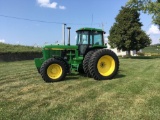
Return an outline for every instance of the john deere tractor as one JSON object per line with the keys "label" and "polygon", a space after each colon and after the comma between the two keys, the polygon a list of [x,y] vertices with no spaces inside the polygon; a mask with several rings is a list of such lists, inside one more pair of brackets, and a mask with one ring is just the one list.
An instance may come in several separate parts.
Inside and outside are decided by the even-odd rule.
{"label": "john deere tractor", "polygon": [[73,71],[84,72],[88,77],[92,77],[96,80],[104,80],[111,79],[117,74],[119,67],[119,60],[116,54],[112,51],[108,49],[104,42],[104,36],[103,36],[105,32],[101,29],[91,28],[83,28],[79,29],[76,31],[77,35],[77,40],[76,45],[70,45],[70,28],[68,28],[69,30],[69,34],[68,45],[48,45],[44,46],[42,51],[43,53],[43,57],[41,58],[36,58],[35,60],[35,64],[44,81],[49,82],[53,82],[60,81],[64,79],[65,79],[66,75],[72,72]]}

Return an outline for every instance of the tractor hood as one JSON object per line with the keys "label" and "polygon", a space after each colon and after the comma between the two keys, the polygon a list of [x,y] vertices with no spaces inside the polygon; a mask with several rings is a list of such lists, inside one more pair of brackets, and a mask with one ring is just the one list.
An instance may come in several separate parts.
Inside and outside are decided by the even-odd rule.
{"label": "tractor hood", "polygon": [[78,46],[72,45],[68,46],[70,45],[47,45],[43,47],[43,50],[73,50],[78,49]]}

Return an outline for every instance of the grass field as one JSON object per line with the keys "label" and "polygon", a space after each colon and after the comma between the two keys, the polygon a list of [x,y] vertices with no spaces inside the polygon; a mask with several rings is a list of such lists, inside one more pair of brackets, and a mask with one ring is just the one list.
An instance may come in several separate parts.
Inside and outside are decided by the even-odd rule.
{"label": "grass field", "polygon": [[0,43],[0,53],[15,53],[19,52],[17,53],[22,52],[41,52],[42,50],[42,48],[38,47],[29,46],[19,45],[14,45],[10,44]]}
{"label": "grass field", "polygon": [[119,73],[114,80],[96,81],[91,78],[84,77],[77,74],[73,74],[67,77],[65,81],[60,82],[56,83],[45,83],[37,72],[33,61],[7,62],[0,62],[0,120],[42,120],[85,120],[112,120],[110,119],[119,120],[159,120],[160,118],[160,58],[155,59],[120,59],[120,69]]}
{"label": "grass field", "polygon": [[142,51],[145,53],[155,53],[160,54],[160,47],[152,46],[148,46],[150,47],[145,47]]}

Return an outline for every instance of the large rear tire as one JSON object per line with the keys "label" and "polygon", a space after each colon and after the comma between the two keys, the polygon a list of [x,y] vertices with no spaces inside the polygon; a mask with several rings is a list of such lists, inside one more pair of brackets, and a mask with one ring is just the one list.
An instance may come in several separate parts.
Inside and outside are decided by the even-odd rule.
{"label": "large rear tire", "polygon": [[89,62],[92,55],[96,50],[92,50],[88,52],[85,56],[83,62],[83,69],[85,73],[86,73],[88,77],[92,77],[89,71]]}
{"label": "large rear tire", "polygon": [[92,77],[97,80],[101,80],[112,79],[117,73],[119,69],[119,60],[117,56],[113,51],[106,49],[101,49],[97,51],[93,54],[89,63],[89,71]]}
{"label": "large rear tire", "polygon": [[49,59],[43,63],[41,68],[40,71],[42,77],[45,82],[55,82],[63,80],[66,76],[66,74],[67,72],[65,63],[61,60],[60,60],[53,58],[51,58]]}

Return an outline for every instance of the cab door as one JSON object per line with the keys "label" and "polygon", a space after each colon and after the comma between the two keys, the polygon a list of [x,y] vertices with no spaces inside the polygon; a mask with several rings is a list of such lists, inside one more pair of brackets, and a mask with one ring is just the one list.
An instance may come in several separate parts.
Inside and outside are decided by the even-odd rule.
{"label": "cab door", "polygon": [[89,46],[89,31],[78,31],[77,34],[77,43],[79,51],[79,54],[83,56],[87,50]]}

